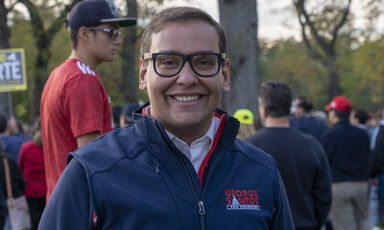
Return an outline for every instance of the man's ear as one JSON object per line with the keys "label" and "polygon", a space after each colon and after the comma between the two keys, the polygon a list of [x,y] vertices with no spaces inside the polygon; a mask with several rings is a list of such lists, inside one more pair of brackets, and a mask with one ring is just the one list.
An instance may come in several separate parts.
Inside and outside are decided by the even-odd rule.
{"label": "man's ear", "polygon": [[79,28],[77,38],[79,39],[77,40],[82,40],[87,42],[89,38],[89,33],[90,31],[84,26],[83,26]]}
{"label": "man's ear", "polygon": [[139,79],[139,86],[140,90],[146,90],[147,88],[146,82],[147,80],[147,67],[144,62],[142,58],[140,58],[140,62]]}
{"label": "man's ear", "polygon": [[227,59],[225,64],[223,66],[221,72],[222,70],[223,78],[223,85],[222,89],[224,93],[229,92],[230,88],[230,64],[229,59]]}
{"label": "man's ear", "polygon": [[268,114],[267,110],[264,106],[260,106],[260,101],[259,103],[259,109],[258,107],[259,112],[259,116],[262,121],[265,121],[266,117],[267,119]]}

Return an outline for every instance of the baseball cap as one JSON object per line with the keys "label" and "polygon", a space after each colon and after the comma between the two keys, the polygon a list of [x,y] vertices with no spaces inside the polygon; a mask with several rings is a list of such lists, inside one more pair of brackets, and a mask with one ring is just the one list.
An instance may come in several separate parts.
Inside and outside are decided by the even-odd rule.
{"label": "baseball cap", "polygon": [[254,123],[254,116],[252,112],[250,110],[246,109],[239,109],[234,113],[234,117],[240,121],[240,123],[244,124],[253,125]]}
{"label": "baseball cap", "polygon": [[132,26],[136,24],[136,18],[120,18],[119,15],[118,9],[113,0],[86,0],[82,1],[75,5],[68,15],[68,29],[77,29],[83,26],[91,25],[96,23],[117,22],[119,23],[121,27]]}
{"label": "baseball cap", "polygon": [[349,99],[343,96],[337,96],[332,99],[332,100],[325,108],[327,111],[331,109],[333,109],[338,110],[344,112],[351,112],[352,107],[351,103]]}

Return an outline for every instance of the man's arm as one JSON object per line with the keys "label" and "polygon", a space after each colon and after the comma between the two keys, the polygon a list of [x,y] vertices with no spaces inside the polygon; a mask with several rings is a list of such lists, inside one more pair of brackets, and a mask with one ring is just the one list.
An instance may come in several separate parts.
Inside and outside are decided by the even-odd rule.
{"label": "man's arm", "polygon": [[72,160],[64,171],[59,180],[44,210],[39,226],[38,230],[49,230],[54,229],[58,230],[67,229],[87,230],[90,229],[90,196],[88,184],[84,168],[81,165],[76,159],[72,159]]}
{"label": "man's arm", "polygon": [[91,132],[80,136],[76,138],[78,147],[80,147],[86,144],[99,137],[100,136],[99,132],[95,131],[96,132]]}
{"label": "man's arm", "polygon": [[314,187],[312,193],[314,201],[315,211],[316,217],[319,224],[319,227],[325,224],[329,211],[331,207],[332,198],[331,185],[331,174],[329,166],[328,160],[321,146],[319,146],[322,153],[321,155],[320,162],[317,174],[314,183]]}
{"label": "man's arm", "polygon": [[293,230],[295,229],[291,215],[290,208],[286,194],[285,188],[283,184],[282,180],[279,173],[279,175],[277,188],[277,201],[274,213],[274,217],[270,227],[269,229],[272,230],[282,230],[280,229],[289,230]]}

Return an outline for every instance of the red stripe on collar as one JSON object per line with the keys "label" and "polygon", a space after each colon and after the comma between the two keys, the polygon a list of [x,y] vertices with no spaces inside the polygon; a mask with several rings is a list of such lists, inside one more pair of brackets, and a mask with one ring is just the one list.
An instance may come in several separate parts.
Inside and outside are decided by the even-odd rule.
{"label": "red stripe on collar", "polygon": [[216,113],[213,115],[219,118],[220,118],[220,122],[214,138],[213,143],[209,151],[205,157],[203,161],[200,166],[198,173],[198,177],[199,177],[202,188],[204,188],[203,182],[203,178],[205,171],[206,171],[208,162],[214,151],[215,150],[221,135],[226,119],[226,114],[220,115]]}

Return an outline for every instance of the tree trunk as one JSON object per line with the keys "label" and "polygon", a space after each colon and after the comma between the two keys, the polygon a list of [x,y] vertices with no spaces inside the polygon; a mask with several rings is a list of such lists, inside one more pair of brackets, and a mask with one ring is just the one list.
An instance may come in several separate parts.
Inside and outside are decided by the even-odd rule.
{"label": "tree trunk", "polygon": [[328,74],[329,86],[329,90],[328,94],[329,96],[329,100],[332,100],[334,97],[342,94],[342,90],[340,86],[340,78],[339,73],[336,68],[336,67],[331,64],[327,66]]}
{"label": "tree trunk", "polygon": [[[7,25],[7,17],[8,11],[5,6],[4,1],[0,1],[0,49],[7,49],[10,47],[9,42],[10,35],[10,31]],[[11,93],[3,92],[4,93],[0,93],[0,114],[8,118],[9,118],[10,114],[10,106],[8,102],[9,102],[9,98],[7,97],[11,96]]]}
{"label": "tree trunk", "polygon": [[257,26],[258,28],[257,7],[256,0],[251,1],[247,0],[219,0],[219,5],[220,21],[227,33],[228,47],[228,53],[231,67],[231,88],[229,93],[223,95],[221,107],[232,115],[237,109],[245,108],[249,109],[257,115],[258,115],[258,96],[259,78],[258,47]]}
{"label": "tree trunk", "polygon": [[[122,92],[124,96],[124,103],[137,103],[137,84],[135,67],[136,62],[135,57],[135,46],[137,38],[136,33],[136,26],[130,26],[132,27],[125,28],[126,32],[124,38],[122,46],[123,70],[122,83]],[[136,0],[127,0],[127,4],[129,15],[128,13],[127,17],[132,17],[137,18],[137,8],[138,8]]]}

